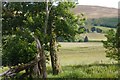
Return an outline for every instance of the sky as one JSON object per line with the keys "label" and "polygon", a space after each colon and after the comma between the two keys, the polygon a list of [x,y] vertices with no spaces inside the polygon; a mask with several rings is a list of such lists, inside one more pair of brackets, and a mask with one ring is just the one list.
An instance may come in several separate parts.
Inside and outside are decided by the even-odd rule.
{"label": "sky", "polygon": [[[118,8],[118,3],[120,0],[78,0],[80,6],[81,5],[91,5],[102,6],[107,7]],[[120,7],[120,2],[119,5]]]}

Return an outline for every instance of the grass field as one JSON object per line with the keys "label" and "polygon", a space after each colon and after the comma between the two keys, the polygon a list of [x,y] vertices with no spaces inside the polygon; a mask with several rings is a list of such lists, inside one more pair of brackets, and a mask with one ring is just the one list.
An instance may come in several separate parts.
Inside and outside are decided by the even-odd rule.
{"label": "grass field", "polygon": [[[85,42],[87,43],[83,42],[79,43],[78,42],[72,43],[74,42],[60,42],[60,43],[62,47],[61,47],[59,52],[58,53],[59,63],[61,66],[61,70],[62,72],[58,75],[52,75],[52,70],[50,66],[52,65],[48,64],[47,67],[48,78],[71,78],[69,79],[74,78],[117,78],[118,76],[118,67],[115,65],[113,64],[117,63],[113,60],[108,59],[110,58],[106,58],[105,53],[106,55],[105,50],[102,43],[100,42]],[[9,68],[5,67],[4,68],[2,71],[0,68],[0,73],[1,73]]]}
{"label": "grass field", "polygon": [[83,41],[86,35],[87,36],[89,41],[92,42],[102,41],[106,41],[107,39],[105,36],[105,35],[110,29],[114,29],[112,30],[116,31],[116,28],[111,28],[100,26],[95,26],[93,27],[98,28],[102,30],[104,32],[100,33],[94,32],[79,34],[81,35],[77,35],[78,39],[80,36]]}
{"label": "grass field", "polygon": [[111,28],[100,26],[94,26],[97,28],[101,29],[104,33],[111,29],[114,29],[112,30],[116,31],[116,28]]}
{"label": "grass field", "polygon": [[117,78],[118,74],[118,67],[115,65],[113,64],[117,63],[113,60],[111,60],[104,55],[106,55],[105,50],[102,43],[101,42],[97,42],[75,43],[61,42],[63,43],[60,43],[62,47],[60,48],[60,52],[58,54],[59,58],[59,62],[62,68],[62,73],[58,74],[60,75],[53,76],[51,73],[51,68],[48,68],[48,75],[49,73],[48,77],[51,78]]}
{"label": "grass field", "polygon": [[58,53],[59,59],[59,63],[64,66],[65,65],[75,65],[84,64],[99,63],[97,64],[102,63],[109,63],[107,64],[112,63],[115,61],[108,59],[110,58],[106,58],[105,54],[106,56],[105,50],[102,43],[100,42],[91,42],[83,43],[85,42],[81,43],[71,43],[63,42],[61,43],[60,43],[62,47],[61,47],[59,52]]}
{"label": "grass field", "polygon": [[[108,39],[104,36],[106,35],[102,33],[83,33],[85,34],[80,34],[80,35],[83,39],[84,41],[85,36],[87,36],[89,41],[91,42],[92,40],[92,42],[97,41],[106,41]],[[88,43],[88,45],[89,45],[89,44]]]}

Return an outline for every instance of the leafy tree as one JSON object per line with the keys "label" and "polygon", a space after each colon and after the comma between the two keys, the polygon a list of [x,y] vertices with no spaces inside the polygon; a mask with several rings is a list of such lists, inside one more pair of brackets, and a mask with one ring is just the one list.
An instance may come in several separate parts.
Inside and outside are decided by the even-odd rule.
{"label": "leafy tree", "polygon": [[[103,41],[104,46],[106,49],[106,57],[110,57],[108,58],[113,59],[117,61],[120,59],[117,47],[117,39],[115,31],[112,29],[110,30],[109,30],[105,36],[106,36],[107,40],[108,41]],[[117,32],[117,34],[118,34],[118,33]]]}
{"label": "leafy tree", "polygon": [[[33,3],[29,2],[25,3],[20,2],[16,3],[12,2],[6,2],[8,3],[3,3],[3,11],[2,15],[3,23],[3,38],[4,36],[3,43],[3,52],[4,50],[3,57],[3,61],[4,65],[8,65],[8,63],[13,66],[16,65],[23,63],[26,63],[32,60],[36,57],[36,55],[35,53],[37,52],[35,44],[35,40],[34,39],[30,34],[34,32],[34,33],[40,40],[42,47],[44,43],[44,31],[43,33],[44,27],[44,22],[41,21],[44,21],[44,8],[39,9],[41,8],[38,7],[44,7],[45,3]],[[42,58],[42,62],[40,64],[44,70],[41,72],[45,73],[46,72],[45,70],[46,66],[45,68],[46,62],[45,64],[45,59],[43,60]],[[42,57],[44,55],[43,53]],[[41,14],[40,16],[38,15]],[[15,37],[10,37],[13,36]],[[39,64],[39,62],[37,63]],[[36,11],[33,11],[34,10]],[[12,63],[9,63],[10,62]],[[44,78],[44,75],[43,76]]]}
{"label": "leafy tree", "polygon": [[[50,11],[49,14],[48,18],[46,18],[47,10],[45,10],[46,6],[47,5],[48,5],[49,8],[52,4],[51,2],[47,4],[42,2],[44,3],[33,3],[29,2],[23,3],[25,2],[19,3],[11,3],[7,2],[9,3],[3,3],[3,14],[2,12],[3,18],[3,34],[5,37],[2,44],[8,47],[3,47],[3,49],[6,53],[3,54],[5,57],[7,53],[7,49],[10,50],[10,45],[13,46],[14,42],[12,41],[16,41],[20,46],[22,46],[17,49],[23,52],[19,52],[19,53],[24,55],[24,53],[27,54],[29,51],[29,48],[34,47],[33,49],[37,49],[35,48],[37,47],[33,46],[34,41],[30,34],[30,33],[34,33],[39,39],[42,46],[43,48],[44,46],[44,50],[50,51],[51,58],[53,70],[53,74],[58,74],[59,71],[58,71],[57,54],[56,55],[57,50],[56,43],[56,39],[61,36],[65,38],[66,40],[70,40],[70,39],[74,40],[74,36],[78,33],[79,24],[80,25],[84,22],[85,18],[84,20],[83,16],[76,16],[70,12],[70,9],[75,7],[75,3],[67,2],[63,3],[59,2],[58,6],[53,6]],[[16,65],[20,63],[25,63],[32,59],[33,59],[34,56],[33,56],[25,62],[23,60],[19,60],[19,58],[18,59],[16,63],[15,61],[13,65]],[[10,54],[14,54],[12,52],[17,53],[17,51],[15,52],[14,51],[18,45],[16,43],[15,48],[14,46],[12,50],[11,48]],[[32,52],[30,52],[31,56],[36,54]],[[21,32],[20,34],[17,30],[18,28]],[[5,38],[8,34],[9,38]],[[16,36],[11,38],[10,37],[14,35]],[[16,54],[16,56],[20,57],[19,56],[19,54]],[[24,30],[28,29],[28,31],[27,32]],[[11,41],[10,42],[12,43],[5,43],[7,42]],[[45,23],[45,19],[49,21],[47,21]],[[26,43],[24,45],[24,47],[22,43]],[[24,38],[20,38],[24,36]],[[50,45],[48,44],[49,42],[50,44]],[[24,51],[28,51],[28,52],[26,52]],[[32,45],[27,45],[30,44]],[[10,57],[9,55],[8,57]],[[26,57],[25,55],[24,57]],[[15,58],[14,56],[13,58]],[[23,58],[22,56],[21,58]],[[8,60],[7,58],[6,60]],[[6,61],[5,63],[7,63]],[[28,35],[25,35],[26,34]],[[21,42],[22,41],[24,42]]]}
{"label": "leafy tree", "polygon": [[76,4],[71,2],[59,2],[58,6],[54,6],[51,10],[49,14],[48,29],[49,30],[48,33],[50,37],[50,53],[52,66],[53,70],[53,74],[58,74],[59,72],[59,65],[57,61],[58,61],[57,55],[56,51],[57,53],[57,49],[56,45],[57,47],[56,43],[58,42],[56,42],[58,37],[63,37],[67,40],[70,41],[71,39],[71,41],[75,40],[75,35],[78,33],[79,25],[81,25],[84,21],[85,20],[82,15],[78,16],[75,16],[75,15],[71,13],[70,9],[75,7]]}
{"label": "leafy tree", "polygon": [[96,18],[92,19],[87,19],[86,22],[87,25],[90,24],[93,26],[100,26],[112,28],[116,28],[117,25],[116,25],[118,22],[118,18],[116,17],[106,18],[108,17],[104,17],[102,18],[98,18],[94,19]]}
{"label": "leafy tree", "polygon": [[92,32],[96,31],[96,29],[97,28],[93,27],[91,29]]}
{"label": "leafy tree", "polygon": [[98,28],[96,28],[96,32],[98,33],[102,33],[102,29]]}
{"label": "leafy tree", "polygon": [[118,51],[117,53],[119,65],[120,63],[120,24],[119,22],[117,26],[116,39],[116,47]]}
{"label": "leafy tree", "polygon": [[27,29],[23,31],[20,31],[19,29],[17,30],[15,35],[8,35],[3,38],[6,40],[3,40],[4,45],[3,46],[3,58],[2,56],[3,60],[3,65],[15,66],[16,65],[24,63],[22,64],[24,64],[29,62],[35,58],[37,52],[36,49],[36,45],[34,40],[30,34],[29,36],[29,33]]}

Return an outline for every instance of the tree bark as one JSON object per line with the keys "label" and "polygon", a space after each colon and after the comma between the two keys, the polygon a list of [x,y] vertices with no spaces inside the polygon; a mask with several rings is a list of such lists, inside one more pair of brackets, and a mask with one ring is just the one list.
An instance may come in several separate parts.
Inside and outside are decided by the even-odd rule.
{"label": "tree bark", "polygon": [[43,46],[42,47],[38,38],[35,38],[37,45],[38,57],[40,57],[41,58],[42,56],[41,62],[40,60],[38,63],[38,67],[40,71],[40,72],[42,75],[42,76],[44,79],[47,78],[47,74],[46,65],[46,60],[44,51],[44,47]]}
{"label": "tree bark", "polygon": [[[118,78],[120,78],[120,21],[117,26],[116,39],[116,43],[118,44],[116,44],[118,52],[118,58],[119,56],[118,63],[118,68],[119,66],[118,75],[119,73]],[[118,19],[118,21],[119,21],[119,20]]]}
{"label": "tree bark", "polygon": [[57,48],[56,43],[56,36],[53,31],[52,26],[51,28],[51,33],[50,46],[50,51],[51,61],[52,67],[53,75],[57,75],[60,71],[60,65],[58,63]]}
{"label": "tree bark", "polygon": [[[57,35],[53,34],[54,30],[52,27],[52,26],[49,25],[50,29],[50,53],[52,68],[54,76],[55,75],[57,75],[60,71],[58,63],[58,58],[56,52],[56,36]],[[45,37],[47,35],[47,31],[49,18],[49,13],[52,7],[51,5],[51,8],[48,8],[48,4],[49,0],[45,0],[46,2],[46,13],[45,26],[44,30],[45,34]]]}
{"label": "tree bark", "polygon": [[11,70],[6,71],[0,75],[0,76],[4,76],[11,77],[17,73],[19,73],[19,72],[30,68],[31,67],[32,67],[38,63],[42,58],[41,59],[37,60],[39,59],[34,59],[34,60],[28,63],[20,65],[10,69]]}
{"label": "tree bark", "polygon": [[117,27],[116,36],[116,46],[118,50],[118,54],[119,60],[118,61],[120,65],[120,22]]}
{"label": "tree bark", "polygon": [[44,79],[47,78],[47,74],[46,65],[46,60],[44,50],[43,48],[42,52],[43,53],[39,55],[44,58],[41,60],[41,65],[42,69],[41,72]]}
{"label": "tree bark", "polygon": [[49,0],[45,0],[46,4],[46,15],[45,22],[44,33],[47,34],[48,21],[49,17],[49,13],[48,4]]}

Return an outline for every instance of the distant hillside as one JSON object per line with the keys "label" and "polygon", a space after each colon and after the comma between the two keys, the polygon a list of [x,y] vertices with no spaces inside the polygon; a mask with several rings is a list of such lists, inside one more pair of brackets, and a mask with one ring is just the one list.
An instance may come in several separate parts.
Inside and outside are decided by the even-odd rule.
{"label": "distant hillside", "polygon": [[72,12],[74,12],[76,14],[84,13],[87,18],[95,18],[108,17],[108,18],[111,17],[117,17],[118,15],[118,9],[114,8],[103,7],[99,6],[95,6],[83,5],[77,5],[73,10],[72,8]]}
{"label": "distant hillside", "polygon": [[86,26],[90,27],[95,26],[101,26],[111,28],[116,28],[116,26],[118,23],[118,9],[114,8],[105,7],[97,6],[83,5],[77,5],[73,10],[72,8],[72,12],[76,14],[78,14],[82,13],[86,16],[84,17],[87,17],[87,21],[85,22]]}

